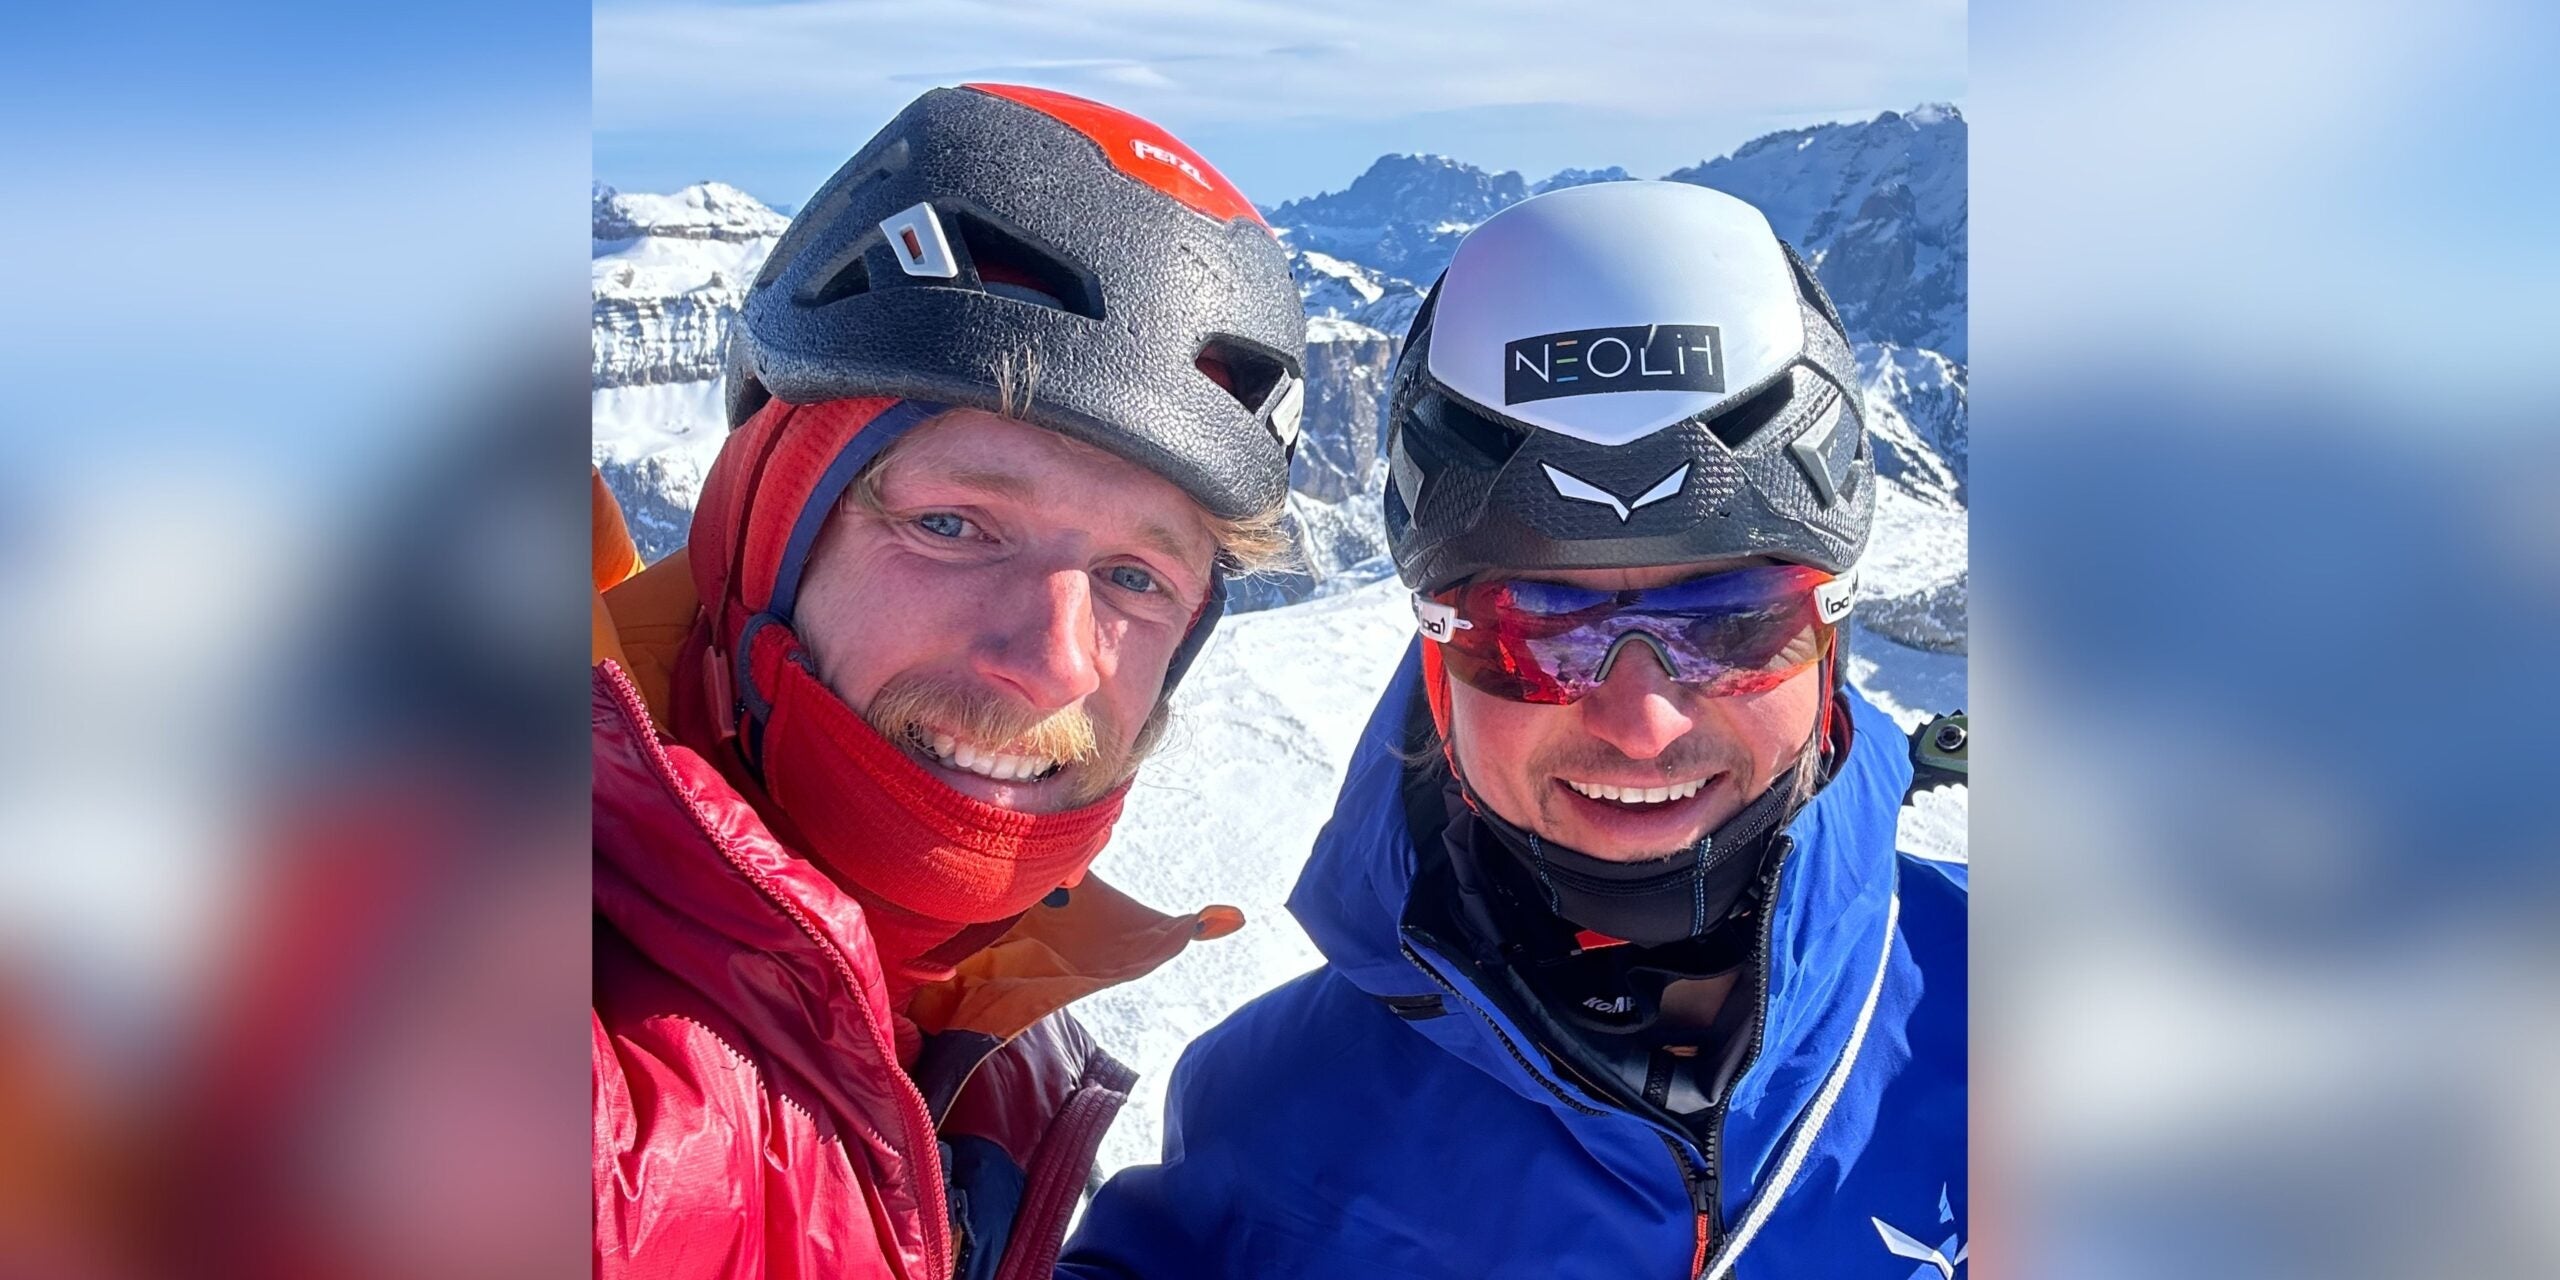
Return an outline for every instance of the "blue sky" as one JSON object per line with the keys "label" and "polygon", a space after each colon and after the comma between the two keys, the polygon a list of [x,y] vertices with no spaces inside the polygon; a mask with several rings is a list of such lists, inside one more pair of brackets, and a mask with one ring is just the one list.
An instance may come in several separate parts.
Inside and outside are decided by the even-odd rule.
{"label": "blue sky", "polygon": [[509,349],[544,298],[584,308],[589,11],[544,0],[467,0],[430,6],[245,3],[15,5],[0,28],[0,149],[13,190],[0,204],[0,271],[11,303],[0,319],[0,439],[17,420],[37,424],[14,442],[49,459],[145,456],[164,467],[220,455],[251,471],[284,463],[301,470],[371,455],[467,371]]}
{"label": "blue sky", "polygon": [[1061,0],[1036,7],[979,0],[934,4],[857,0],[726,3],[715,0],[601,0],[594,13],[594,165],[598,179],[628,190],[661,190],[716,177],[775,203],[797,204],[904,103],[931,86],[984,78],[1042,85],[1108,101],[1166,124],[1265,204],[1342,186],[1386,151],[1431,151],[1539,177],[1563,167],[1621,165],[1644,177],[1700,161],[1771,130],[1963,97],[1966,77],[1965,5],[1959,0],[1763,0],[1680,6],[1312,0],[1204,5],[1173,0]]}

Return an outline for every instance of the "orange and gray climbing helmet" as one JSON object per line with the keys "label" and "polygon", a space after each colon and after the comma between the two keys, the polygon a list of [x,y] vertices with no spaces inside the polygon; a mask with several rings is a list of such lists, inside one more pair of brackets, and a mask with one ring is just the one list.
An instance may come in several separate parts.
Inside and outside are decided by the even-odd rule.
{"label": "orange and gray climbing helmet", "polygon": [[809,199],[764,262],[730,338],[726,411],[733,430],[773,398],[797,405],[852,398],[891,398],[1004,413],[1108,450],[1167,477],[1216,516],[1244,519],[1281,505],[1304,398],[1303,310],[1284,251],[1250,201],[1196,153],[1156,125],[1110,107],[1052,91],[984,83],[929,91],[906,108]]}

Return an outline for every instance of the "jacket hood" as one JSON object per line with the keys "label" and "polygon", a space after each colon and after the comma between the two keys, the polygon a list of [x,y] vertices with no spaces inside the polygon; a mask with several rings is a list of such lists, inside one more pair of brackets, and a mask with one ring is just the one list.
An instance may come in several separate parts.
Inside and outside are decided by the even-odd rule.
{"label": "jacket hood", "polygon": [[[1830,781],[1788,825],[1793,847],[1785,856],[1770,907],[1767,996],[1759,1056],[1734,1087],[1728,1110],[1726,1160],[1730,1186],[1751,1184],[1794,1120],[1811,1103],[1854,1036],[1889,939],[1897,873],[1895,839],[1900,802],[1911,780],[1904,735],[1889,717],[1851,690],[1846,695],[1854,720],[1853,745]],[[1402,799],[1407,768],[1441,768],[1436,759],[1409,766],[1408,725],[1423,697],[1418,650],[1409,650],[1360,738],[1334,811],[1288,904],[1333,969],[1370,996],[1396,1000],[1443,995],[1443,987],[1406,955],[1405,915],[1420,863]],[[1534,1100],[1570,1113],[1558,1090],[1601,1108],[1611,1104],[1551,1073],[1542,1080],[1491,1031],[1525,1045],[1537,1040],[1445,958],[1420,952],[1481,1016],[1443,1017],[1414,1022],[1415,1029]]]}

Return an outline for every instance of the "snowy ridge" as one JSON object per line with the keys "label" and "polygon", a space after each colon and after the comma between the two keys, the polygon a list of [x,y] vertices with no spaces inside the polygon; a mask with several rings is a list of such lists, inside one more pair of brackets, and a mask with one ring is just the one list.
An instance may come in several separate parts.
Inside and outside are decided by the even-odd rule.
{"label": "snowy ridge", "polygon": [[1931,461],[1952,479],[1949,495],[1962,501],[1969,468],[1969,436],[1967,430],[1967,367],[1935,351],[1900,348],[1891,344],[1861,343],[1856,351],[1862,375],[1862,404],[1868,413],[1871,431],[1881,422],[1888,424],[1884,429],[1915,436],[1935,456]]}
{"label": "snowy ridge", "polygon": [[779,236],[789,220],[740,189],[718,182],[702,182],[665,195],[621,193],[600,183],[592,185],[593,236],[601,242],[646,237],[742,243]]}
{"label": "snowy ridge", "polygon": [[1530,186],[1530,194],[1543,194],[1549,191],[1601,182],[1631,180],[1632,176],[1622,166],[1612,166],[1599,170],[1589,170],[1578,168],[1567,168]]}
{"label": "snowy ridge", "polygon": [[757,269],[788,221],[741,191],[716,183],[702,183],[668,196],[629,195],[598,185],[594,197],[592,266],[594,387],[603,388],[718,379],[728,330]]}
{"label": "snowy ridge", "polygon": [[1964,321],[1967,259],[1967,125],[1954,107],[1936,103],[1905,113],[1885,112],[1869,122],[1828,124],[1766,135],[1723,157],[1664,176],[1739,195],[1761,209],[1779,234],[1805,256],[1834,298],[1854,338],[1933,350],[1961,362],[1967,349]]}
{"label": "snowy ridge", "polygon": [[1310,321],[1309,340],[1319,340],[1313,321],[1331,319],[1401,338],[1422,303],[1422,292],[1410,282],[1318,251],[1291,249],[1291,265]]}
{"label": "snowy ridge", "polygon": [[1435,278],[1465,233],[1485,218],[1529,195],[1525,180],[1515,172],[1489,173],[1475,166],[1437,155],[1390,155],[1381,158],[1344,190],[1286,202],[1268,212],[1272,226],[1290,228],[1292,245],[1342,258],[1409,281]]}
{"label": "snowy ridge", "polygon": [[622,506],[643,557],[654,562],[682,544],[705,474],[726,433],[721,387],[728,334],[756,271],[789,220],[735,187],[706,181],[667,195],[628,194],[597,184],[593,197],[591,457]]}

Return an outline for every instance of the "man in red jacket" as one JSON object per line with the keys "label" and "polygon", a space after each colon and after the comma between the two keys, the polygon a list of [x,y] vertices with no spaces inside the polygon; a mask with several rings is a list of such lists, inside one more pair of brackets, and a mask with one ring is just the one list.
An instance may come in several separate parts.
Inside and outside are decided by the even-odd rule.
{"label": "man in red jacket", "polygon": [[1131,1082],[1062,1008],[1241,923],[1231,907],[1162,916],[1088,877],[1177,682],[1222,611],[1225,575],[1271,558],[1303,393],[1302,315],[1283,252],[1247,200],[1187,147],[1145,121],[1066,95],[989,84],[926,93],[808,200],[759,273],[732,338],[728,379],[731,437],[706,481],[686,550],[606,593],[615,650],[594,681],[595,992],[593,1026],[596,1270],[599,1276],[1046,1276],[1102,1134]]}

